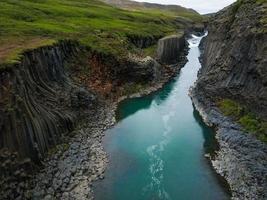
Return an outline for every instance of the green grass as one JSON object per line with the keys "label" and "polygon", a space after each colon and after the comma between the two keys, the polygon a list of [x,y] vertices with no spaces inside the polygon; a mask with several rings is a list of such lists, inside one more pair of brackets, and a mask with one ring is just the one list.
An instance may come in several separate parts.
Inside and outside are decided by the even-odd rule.
{"label": "green grass", "polygon": [[176,13],[167,11],[153,10],[128,11],[113,7],[96,0],[4,0],[0,4],[0,63],[9,63],[19,60],[19,53],[28,48],[29,44],[33,40],[40,40],[41,42],[31,46],[30,48],[38,47],[48,43],[62,39],[73,39],[78,40],[83,44],[97,50],[122,55],[131,50],[132,46],[128,44],[127,35],[152,36],[157,37],[176,32],[177,28],[184,29],[183,25],[176,22],[176,17],[181,17],[187,20],[198,23],[202,20],[201,16],[193,12],[186,12]]}
{"label": "green grass", "polygon": [[239,9],[242,5],[243,4],[243,0],[237,0],[233,5],[232,10],[233,14],[236,14]]}
{"label": "green grass", "polygon": [[147,56],[154,56],[155,53],[156,55],[157,45],[153,45],[149,47],[144,49],[143,52],[144,55]]}
{"label": "green grass", "polygon": [[264,142],[267,142],[267,122],[264,120],[259,118],[248,110],[247,108],[232,100],[228,99],[223,99],[218,102],[218,106],[223,113],[227,116],[230,116],[244,128],[244,130],[256,135],[257,138]]}
{"label": "green grass", "polygon": [[219,102],[219,107],[224,114],[228,116],[235,117],[233,118],[237,119],[242,115],[243,109],[238,103],[229,99],[224,99],[220,101]]}
{"label": "green grass", "polygon": [[123,89],[122,94],[122,95],[126,95],[126,96],[137,93],[141,91],[142,91],[143,88],[145,88],[145,85],[132,83],[130,84],[126,84]]}

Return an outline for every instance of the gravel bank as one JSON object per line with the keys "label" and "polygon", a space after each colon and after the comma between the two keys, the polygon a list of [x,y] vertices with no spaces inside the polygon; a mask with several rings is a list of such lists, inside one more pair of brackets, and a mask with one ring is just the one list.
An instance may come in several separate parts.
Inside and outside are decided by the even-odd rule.
{"label": "gravel bank", "polygon": [[198,110],[204,121],[208,126],[213,127],[216,131],[216,138],[219,144],[219,149],[216,153],[215,157],[211,159],[212,164],[217,173],[226,179],[231,189],[232,195],[232,199],[246,199],[250,200],[252,199],[263,200],[267,198],[267,149],[266,144],[256,139],[253,135],[244,132],[240,126],[227,117],[222,114],[215,105],[200,92],[196,91],[192,87],[190,94],[195,107]]}

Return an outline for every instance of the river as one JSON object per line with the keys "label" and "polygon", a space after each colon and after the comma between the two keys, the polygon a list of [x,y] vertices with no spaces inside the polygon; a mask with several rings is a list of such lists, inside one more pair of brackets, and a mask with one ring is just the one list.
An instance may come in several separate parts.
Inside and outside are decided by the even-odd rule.
{"label": "river", "polygon": [[110,162],[105,174],[105,179],[97,182],[94,186],[95,195],[97,200],[213,200],[230,199],[230,195],[223,181],[217,176],[208,160],[204,155],[207,153],[212,153],[216,147],[216,143],[214,137],[214,132],[204,124],[194,107],[188,94],[189,88],[193,85],[197,78],[197,73],[201,65],[198,58],[200,54],[198,46],[202,38],[194,36],[188,40],[190,49],[187,57],[188,62],[178,75],[169,83],[164,86],[161,90],[148,96],[123,101],[119,106],[117,112],[117,119],[118,123],[111,129],[107,131],[103,141],[104,147],[108,153]]}

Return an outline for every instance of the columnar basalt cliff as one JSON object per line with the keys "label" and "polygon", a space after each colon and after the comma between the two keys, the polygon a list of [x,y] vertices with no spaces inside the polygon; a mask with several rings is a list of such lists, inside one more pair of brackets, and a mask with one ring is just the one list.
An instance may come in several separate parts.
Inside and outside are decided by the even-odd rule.
{"label": "columnar basalt cliff", "polygon": [[3,69],[1,73],[1,88],[0,93],[1,105],[0,110],[1,114],[0,129],[0,150],[5,148],[14,152],[18,152],[20,157],[29,157],[36,162],[40,160],[51,146],[59,142],[61,136],[73,129],[75,121],[76,115],[73,110],[80,106],[88,107],[93,101],[94,95],[80,88],[71,82],[64,69],[66,62],[76,56],[80,50],[75,42],[65,41],[53,46],[45,47],[24,53],[21,63],[9,69]]}
{"label": "columnar basalt cliff", "polygon": [[[12,152],[18,152],[21,158],[28,157],[37,162],[44,156],[48,149],[58,143],[63,134],[72,131],[75,125],[75,121],[79,116],[78,108],[89,109],[90,105],[94,103],[97,96],[87,90],[97,81],[104,85],[104,81],[110,82],[112,87],[120,86],[129,82],[138,83],[148,83],[158,79],[163,71],[157,61],[150,57],[141,59],[137,57],[131,57],[124,59],[119,59],[109,55],[105,55],[85,48],[73,41],[62,41],[55,45],[51,46],[43,47],[30,51],[24,53],[20,62],[11,67],[1,68],[1,88],[0,92],[1,98],[1,124],[1,144],[0,149],[8,149]],[[75,81],[83,78],[78,76],[85,72],[78,71],[81,66],[90,72],[90,74],[83,74],[85,81]],[[84,88],[79,84],[83,82]],[[182,51],[181,47],[178,51]],[[89,85],[85,84],[89,81]]]}
{"label": "columnar basalt cliff", "polygon": [[178,56],[181,51],[185,46],[185,36],[184,34],[182,35],[176,35],[168,36],[163,38],[158,41],[157,55],[160,62],[167,64],[172,64],[177,62]]}
{"label": "columnar basalt cliff", "polygon": [[267,118],[267,67],[266,69],[267,62],[266,58],[267,52],[267,36],[266,32],[267,28],[266,21],[266,3],[259,3],[253,0],[243,0],[224,10],[215,15],[211,20],[209,24],[209,34],[204,45],[203,66],[201,70],[197,87],[206,92],[207,96],[220,97],[224,98],[228,97],[236,100],[243,104],[245,104],[253,111],[257,113],[261,116]]}
{"label": "columnar basalt cliff", "polygon": [[251,113],[264,122],[267,117],[267,70],[266,66],[267,44],[266,24],[267,8],[266,1],[246,0],[240,0],[216,14],[211,18],[208,26],[209,35],[202,42],[201,50],[203,54],[201,60],[203,65],[199,73],[198,80],[190,92],[193,101],[196,108],[200,113],[207,124],[214,127],[217,133],[216,137],[219,143],[220,148],[212,162],[214,167],[218,173],[225,177],[229,184],[233,195],[233,199],[266,199],[267,183],[267,150],[266,143],[260,141],[243,126],[235,122],[233,117],[229,116],[224,116],[222,109],[218,109],[219,102],[225,99],[236,102],[246,108],[247,112]]}

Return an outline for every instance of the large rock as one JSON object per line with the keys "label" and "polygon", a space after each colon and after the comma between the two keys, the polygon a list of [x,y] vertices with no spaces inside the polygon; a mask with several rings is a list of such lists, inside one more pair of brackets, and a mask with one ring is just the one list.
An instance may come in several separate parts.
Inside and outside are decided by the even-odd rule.
{"label": "large rock", "polygon": [[184,34],[182,35],[174,35],[168,36],[163,38],[158,41],[157,56],[160,61],[161,62],[165,64],[173,64],[178,62],[179,55],[182,50],[184,49],[185,45],[185,39]]}
{"label": "large rock", "polygon": [[129,81],[138,82],[142,82],[146,83],[150,81],[154,81],[158,79],[160,75],[161,71],[160,69],[161,67],[159,63],[151,57],[148,56],[143,59],[132,59],[129,61],[129,65],[127,67],[128,72],[127,73],[128,79]]}

